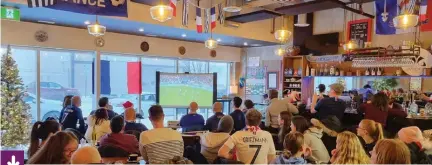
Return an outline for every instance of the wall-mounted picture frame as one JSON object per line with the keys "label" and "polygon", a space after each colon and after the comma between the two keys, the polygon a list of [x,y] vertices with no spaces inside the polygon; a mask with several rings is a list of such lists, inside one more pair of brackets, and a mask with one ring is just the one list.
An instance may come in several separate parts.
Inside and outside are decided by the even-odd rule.
{"label": "wall-mounted picture frame", "polygon": [[266,85],[267,89],[276,89],[277,91],[278,87],[279,77],[279,73],[275,71],[271,72],[267,72],[266,81]]}

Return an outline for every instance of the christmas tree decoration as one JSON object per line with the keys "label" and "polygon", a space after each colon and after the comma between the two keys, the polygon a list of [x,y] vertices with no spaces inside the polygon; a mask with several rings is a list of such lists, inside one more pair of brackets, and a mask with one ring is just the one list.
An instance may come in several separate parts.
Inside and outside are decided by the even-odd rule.
{"label": "christmas tree decoration", "polygon": [[22,80],[19,76],[19,71],[15,62],[11,55],[11,50],[8,46],[7,52],[2,55],[1,62],[1,124],[0,128],[1,132],[1,141],[2,147],[10,147],[12,148],[29,143],[30,127],[30,111],[29,113],[30,106],[23,101],[24,93],[24,89]]}

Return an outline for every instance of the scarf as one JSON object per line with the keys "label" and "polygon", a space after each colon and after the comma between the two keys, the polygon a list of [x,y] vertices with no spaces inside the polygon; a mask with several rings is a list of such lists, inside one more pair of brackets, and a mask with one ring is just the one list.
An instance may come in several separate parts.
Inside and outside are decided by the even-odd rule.
{"label": "scarf", "polygon": [[258,126],[248,126],[247,125],[246,130],[251,132],[255,135],[257,134],[255,133],[259,130],[260,130],[262,129]]}

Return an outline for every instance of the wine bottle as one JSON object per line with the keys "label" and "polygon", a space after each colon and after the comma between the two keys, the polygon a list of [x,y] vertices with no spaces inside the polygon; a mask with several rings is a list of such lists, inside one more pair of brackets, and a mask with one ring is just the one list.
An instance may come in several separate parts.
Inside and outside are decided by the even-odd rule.
{"label": "wine bottle", "polygon": [[333,65],[330,67],[329,75],[332,76],[336,75],[335,74],[335,69]]}
{"label": "wine bottle", "polygon": [[366,69],[365,74],[365,76],[369,76],[370,74],[369,69]]}
{"label": "wine bottle", "polygon": [[329,74],[329,70],[327,64],[325,64],[324,72],[324,76],[328,76]]}

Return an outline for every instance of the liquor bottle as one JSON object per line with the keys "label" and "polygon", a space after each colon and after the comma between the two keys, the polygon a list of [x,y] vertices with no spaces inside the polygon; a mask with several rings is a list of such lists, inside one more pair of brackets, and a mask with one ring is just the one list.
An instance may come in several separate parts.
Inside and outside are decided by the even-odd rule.
{"label": "liquor bottle", "polygon": [[302,68],[300,66],[297,72],[297,75],[300,76],[302,76]]}
{"label": "liquor bottle", "polygon": [[365,74],[365,76],[369,76],[370,74],[369,69],[366,69]]}
{"label": "liquor bottle", "polygon": [[334,76],[335,74],[335,67],[333,65],[330,67],[329,74],[330,76]]}
{"label": "liquor bottle", "polygon": [[323,72],[324,76],[328,76],[329,74],[329,70],[327,64],[325,64],[324,73]]}
{"label": "liquor bottle", "polygon": [[376,75],[379,76],[383,75],[382,74],[382,72],[380,68],[378,68],[377,71]]}
{"label": "liquor bottle", "polygon": [[316,76],[316,72],[315,68],[311,68],[311,69],[310,73],[311,71],[310,75],[312,76]]}
{"label": "liquor bottle", "polygon": [[307,65],[306,70],[306,75],[304,76],[310,76],[310,70],[309,65]]}
{"label": "liquor bottle", "polygon": [[372,68],[371,71],[371,75],[374,76],[376,75],[376,72],[374,68]]}
{"label": "liquor bottle", "polygon": [[324,71],[322,65],[320,65],[319,68],[319,76],[323,76],[324,75]]}
{"label": "liquor bottle", "polygon": [[340,74],[340,72],[338,68],[336,68],[335,71],[335,76],[339,76]]}

